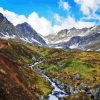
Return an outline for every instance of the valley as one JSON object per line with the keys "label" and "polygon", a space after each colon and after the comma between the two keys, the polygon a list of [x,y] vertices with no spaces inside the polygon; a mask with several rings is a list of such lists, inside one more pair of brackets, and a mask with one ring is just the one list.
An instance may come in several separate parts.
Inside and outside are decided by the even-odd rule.
{"label": "valley", "polygon": [[[0,97],[11,100],[11,98],[19,98],[19,96],[21,100],[22,95],[25,95],[26,100],[28,99],[32,100],[34,96],[35,100],[39,100],[39,97],[44,100],[43,98],[45,98],[45,100],[50,92],[51,95],[52,89],[52,85],[54,86],[55,83],[57,87],[56,86],[55,91],[58,86],[61,90],[66,92],[67,94],[71,96],[72,94],[72,97],[66,96],[68,97],[62,99],[67,100],[67,98],[72,98],[70,99],[68,100],[74,100],[73,96],[77,94],[78,96],[84,100],[84,96],[86,96],[86,98],[91,98],[92,95],[94,98],[98,98],[99,94],[100,82],[100,60],[99,62],[100,57],[100,53],[98,52],[83,51],[73,50],[67,50],[55,49],[37,46],[34,46],[30,44],[24,44],[11,39],[6,40],[2,39],[0,41],[0,68],[0,80],[2,80],[0,84],[1,84],[2,92],[5,91],[5,94],[1,95]],[[34,69],[39,68],[40,72],[42,72],[43,77]],[[98,90],[97,95],[94,94],[90,91],[95,91]],[[30,66],[33,62],[35,65],[30,68]],[[17,94],[11,94],[12,91],[16,93],[17,91]],[[41,63],[37,63],[35,62],[40,62],[38,61],[42,61]],[[46,76],[43,75],[45,74]],[[23,92],[20,91],[25,91]],[[90,95],[87,94],[89,93]]]}
{"label": "valley", "polygon": [[100,25],[94,27],[79,29],[74,28],[67,30],[69,29],[62,30],[56,34],[54,35],[49,35],[44,37],[34,30],[29,24],[25,22],[16,26],[13,25],[4,15],[0,13],[0,100],[99,100],[100,98]]}

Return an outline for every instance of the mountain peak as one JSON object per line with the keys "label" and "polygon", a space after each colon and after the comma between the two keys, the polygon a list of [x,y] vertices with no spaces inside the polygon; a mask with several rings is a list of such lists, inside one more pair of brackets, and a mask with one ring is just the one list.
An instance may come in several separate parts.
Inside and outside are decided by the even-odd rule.
{"label": "mountain peak", "polygon": [[0,17],[3,16],[4,17],[2,13],[0,13]]}
{"label": "mountain peak", "polygon": [[76,28],[74,27],[69,30],[76,30]]}
{"label": "mountain peak", "polygon": [[14,35],[18,36],[18,34],[21,34],[19,32],[11,22],[1,13],[0,14],[0,36],[5,36],[5,35],[9,37],[9,36],[13,36]]}
{"label": "mountain peak", "polygon": [[17,25],[20,25],[31,26],[26,22],[24,22],[22,23]]}
{"label": "mountain peak", "polygon": [[5,19],[6,19],[2,13],[0,13],[0,22],[1,22]]}
{"label": "mountain peak", "polygon": [[[37,34],[37,32],[31,27],[32,26],[27,23],[27,22],[23,22],[25,23],[19,24],[16,26],[17,28],[18,29],[22,32],[26,33],[27,35],[32,33]],[[31,35],[30,34],[30,36],[31,36]]]}
{"label": "mountain peak", "polygon": [[68,31],[67,29],[66,29],[64,29],[60,31],[59,30],[58,35],[63,35],[61,34],[66,35]]}
{"label": "mountain peak", "polygon": [[19,24],[15,27],[22,33],[24,33],[22,35],[23,37],[27,37],[28,39],[34,41],[32,40],[37,40],[34,42],[39,42],[39,43],[47,45],[46,44],[46,43],[42,37],[31,27],[32,26],[27,23],[27,22],[23,22],[25,23]]}
{"label": "mountain peak", "polygon": [[19,26],[23,27],[21,26],[25,27],[28,27],[32,29],[31,25],[30,25],[26,22],[19,24],[15,27],[21,27]]}

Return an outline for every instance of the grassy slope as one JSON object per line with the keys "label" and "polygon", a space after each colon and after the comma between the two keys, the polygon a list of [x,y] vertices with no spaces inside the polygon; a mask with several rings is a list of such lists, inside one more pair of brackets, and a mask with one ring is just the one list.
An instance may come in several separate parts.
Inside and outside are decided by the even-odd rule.
{"label": "grassy slope", "polygon": [[[11,68],[14,68],[15,73],[17,73],[17,77],[20,82],[24,84],[27,89],[31,92],[34,97],[38,97],[40,95],[47,95],[50,91],[49,83],[44,79],[40,77],[37,73],[33,71],[29,68],[27,67],[32,61],[32,57],[35,57],[37,61],[42,56],[45,60],[45,61],[38,65],[41,69],[45,70],[47,74],[51,77],[53,77],[65,83],[65,84],[69,84],[72,86],[79,86],[79,84],[83,82],[87,84],[91,87],[96,87],[98,83],[99,85],[100,83],[100,53],[98,52],[89,52],[73,50],[68,51],[66,50],[55,49],[45,48],[37,46],[28,45],[23,45],[20,43],[12,41],[7,42],[7,41],[0,43],[1,44],[6,44],[4,45],[0,45],[0,56],[2,60],[4,56],[10,62],[16,64],[8,67],[11,67],[8,72],[4,69],[3,68],[2,66],[6,66],[2,64],[1,59],[0,62],[0,68],[1,75],[0,79],[3,80],[4,80],[4,74],[7,78],[7,74],[11,74],[13,72],[10,72]],[[73,80],[73,78],[77,72],[81,74],[81,79],[79,80]],[[12,77],[9,81],[6,82],[11,82]],[[95,81],[94,83],[94,79],[96,79]],[[20,95],[21,96],[23,94],[20,94]],[[16,86],[13,87],[16,88]],[[23,90],[21,89],[20,89],[21,91]],[[6,60],[5,62],[7,62]],[[22,93],[24,92],[20,92]],[[15,89],[14,90],[15,92]]]}
{"label": "grassy slope", "polygon": [[[92,88],[96,88],[100,87],[100,52],[90,52],[74,50],[67,51],[58,49],[50,49],[37,47],[37,51],[41,53],[44,57],[45,55],[45,61],[42,63],[38,65],[42,70],[45,70],[48,75],[49,76],[56,79],[65,84],[67,84],[71,86],[76,87],[79,92],[80,90],[80,84],[83,83],[87,84],[90,90]],[[91,100],[88,94],[84,92],[81,92],[74,95],[69,96],[67,99],[67,97],[63,100]],[[73,80],[73,77],[74,79],[76,73],[80,73],[81,75],[81,79],[79,80]],[[36,47],[35,48],[36,50]]]}
{"label": "grassy slope", "polygon": [[[92,87],[96,84],[99,84],[100,82],[100,53],[98,52],[89,52],[73,50],[68,51],[55,49],[49,49],[37,47],[37,52],[39,52],[44,56],[46,57],[46,60],[42,63],[38,65],[39,67],[47,72],[47,74],[60,80],[65,83],[68,83],[75,86],[76,85],[79,83],[80,84],[82,82],[86,83],[90,86]],[[78,81],[76,81],[72,80],[76,73],[80,73],[81,75],[81,79]],[[96,81],[94,83],[93,81],[95,77]]]}
{"label": "grassy slope", "polygon": [[34,71],[29,68],[29,64],[33,63],[32,58],[33,57],[36,59],[40,58],[42,56],[36,53],[38,52],[33,51],[28,48],[23,44],[18,42],[16,42],[12,40],[4,40],[0,39],[0,100],[24,100],[37,100],[42,96],[47,96],[48,93],[51,92],[50,85],[44,78],[39,75]]}

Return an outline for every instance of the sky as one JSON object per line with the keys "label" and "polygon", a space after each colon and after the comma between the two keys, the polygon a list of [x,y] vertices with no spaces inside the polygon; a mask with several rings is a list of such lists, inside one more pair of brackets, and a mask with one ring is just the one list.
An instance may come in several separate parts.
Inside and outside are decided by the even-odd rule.
{"label": "sky", "polygon": [[25,22],[29,23],[32,27],[33,28],[39,33],[44,36],[45,36],[52,33],[53,34],[54,34],[63,29],[70,29],[74,27],[78,29],[80,29],[86,27],[91,27],[95,25],[100,25],[100,0],[0,0],[0,12],[12,23],[16,26],[17,24],[21,24],[21,23]]}

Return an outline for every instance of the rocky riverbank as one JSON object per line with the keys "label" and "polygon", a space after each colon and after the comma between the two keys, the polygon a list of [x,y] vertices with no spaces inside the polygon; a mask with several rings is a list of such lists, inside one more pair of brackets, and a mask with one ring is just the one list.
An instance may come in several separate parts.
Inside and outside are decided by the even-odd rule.
{"label": "rocky riverbank", "polygon": [[[61,100],[100,100],[100,84],[95,84],[94,87],[90,87],[89,85],[84,83],[80,83],[80,85],[78,86],[72,86],[68,84],[62,82],[58,79],[54,78],[51,78],[51,79],[60,89],[66,91],[64,92],[68,93],[68,96],[67,97],[63,97]],[[76,80],[79,80],[79,76],[81,75],[77,74],[76,75],[73,79],[75,79],[76,76]]]}
{"label": "rocky riverbank", "polygon": [[[50,83],[53,88],[52,93],[47,96],[46,100],[99,100],[100,96],[100,85],[95,85],[95,87],[89,87],[88,84],[82,83],[81,82],[79,86],[75,86],[75,87],[68,84],[63,83],[63,82],[58,79],[53,77],[47,76],[48,74],[43,70],[39,69],[36,65],[37,64],[32,65],[34,66],[33,69],[39,74],[46,78]],[[78,81],[82,78],[81,77],[80,73],[77,73],[73,78],[73,80]]]}

